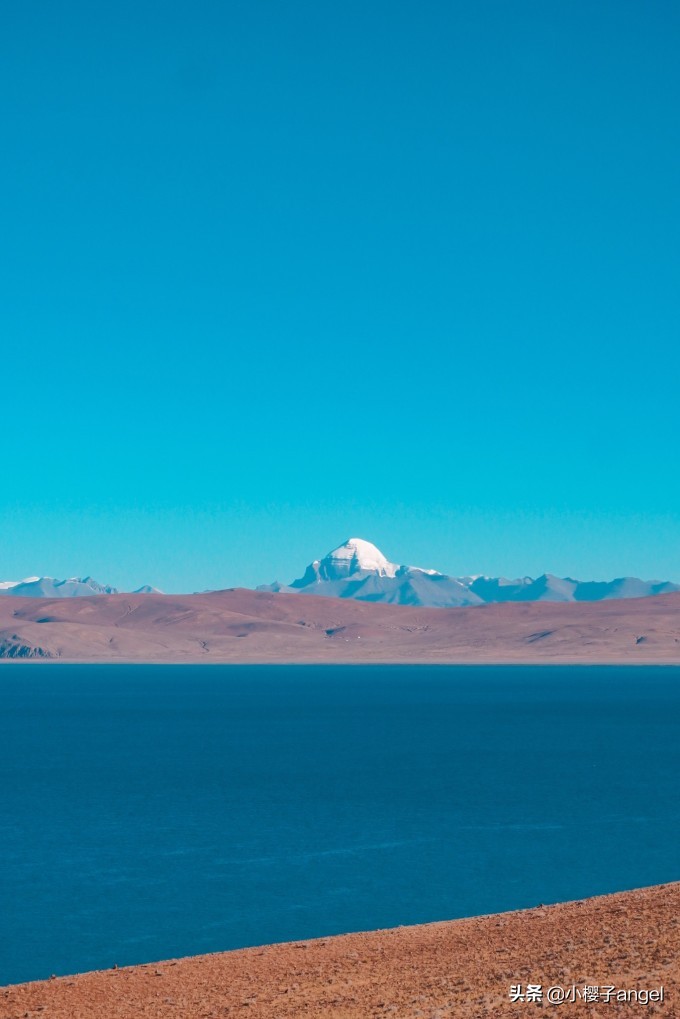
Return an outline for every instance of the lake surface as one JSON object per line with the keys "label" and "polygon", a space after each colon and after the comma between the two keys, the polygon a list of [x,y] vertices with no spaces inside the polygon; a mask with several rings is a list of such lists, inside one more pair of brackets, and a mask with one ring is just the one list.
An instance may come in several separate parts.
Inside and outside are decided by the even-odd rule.
{"label": "lake surface", "polygon": [[86,970],[285,940],[464,916],[587,896],[680,878],[680,667],[305,667],[6,665],[0,668],[0,984]]}

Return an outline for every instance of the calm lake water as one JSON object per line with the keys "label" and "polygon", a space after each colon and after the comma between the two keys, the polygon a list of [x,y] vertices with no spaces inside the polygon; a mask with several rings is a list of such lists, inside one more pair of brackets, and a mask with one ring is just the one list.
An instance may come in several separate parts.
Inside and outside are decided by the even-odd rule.
{"label": "calm lake water", "polygon": [[680,878],[680,667],[293,667],[8,665],[0,670],[0,983],[257,944],[464,916],[575,898]]}

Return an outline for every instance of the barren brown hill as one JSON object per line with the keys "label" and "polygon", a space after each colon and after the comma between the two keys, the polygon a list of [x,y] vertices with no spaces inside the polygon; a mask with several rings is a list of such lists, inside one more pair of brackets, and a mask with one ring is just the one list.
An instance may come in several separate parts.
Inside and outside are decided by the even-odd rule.
{"label": "barren brown hill", "polygon": [[106,595],[68,599],[35,599],[6,596],[0,599],[0,658],[81,661],[195,662],[436,662],[445,663],[470,662],[680,662],[680,592],[648,598],[587,603],[509,603],[467,608],[436,609],[374,604],[356,601],[235,589],[205,594],[183,595]]}
{"label": "barren brown hill", "polygon": [[[265,947],[93,973],[9,987],[0,992],[0,1019],[112,1019],[168,1019],[215,1019],[227,1016],[248,1016],[252,1019],[362,1019],[393,1016],[402,1019],[521,1019],[534,1014],[554,1014],[574,1019],[610,1016],[657,1016],[669,1019],[680,1017],[680,884],[676,883],[564,904],[468,919]],[[649,1000],[569,1000],[556,1006],[547,1002],[548,989],[557,987],[569,994],[583,993],[586,986],[601,992],[610,987],[617,992],[655,992]],[[528,985],[540,985],[543,1001],[511,1000],[510,987],[521,985],[524,996]]]}

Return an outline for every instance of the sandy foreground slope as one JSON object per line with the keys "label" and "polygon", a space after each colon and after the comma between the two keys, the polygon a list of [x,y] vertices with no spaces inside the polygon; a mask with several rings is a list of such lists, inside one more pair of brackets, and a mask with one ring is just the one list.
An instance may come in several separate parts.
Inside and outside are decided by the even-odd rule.
{"label": "sandy foreground slope", "polygon": [[35,659],[73,661],[204,662],[567,662],[680,662],[680,593],[637,599],[582,603],[513,603],[464,608],[428,609],[327,598],[234,589],[206,594],[184,595],[118,595],[65,599],[0,598],[0,660]]}
{"label": "sandy foreground slope", "polygon": [[[645,1016],[680,1017],[680,882],[569,903],[469,919],[263,947],[54,979],[0,989],[0,1019],[161,1019],[213,1019],[230,1016],[271,1019],[398,1017],[481,1019],[490,1016],[515,1017],[551,1014],[564,1017]],[[548,988],[561,987],[568,995],[587,986],[625,991],[663,991],[663,1001],[583,1001],[547,1004]],[[520,984],[525,995],[528,984],[541,986],[543,1001],[511,1001],[511,986]]]}

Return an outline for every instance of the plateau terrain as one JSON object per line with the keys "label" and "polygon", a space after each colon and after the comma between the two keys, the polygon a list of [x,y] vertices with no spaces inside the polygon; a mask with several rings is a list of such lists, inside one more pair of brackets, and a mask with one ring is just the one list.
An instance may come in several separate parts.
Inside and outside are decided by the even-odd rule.
{"label": "plateau terrain", "polygon": [[302,598],[297,594],[232,589],[195,595],[106,594],[85,598],[0,597],[0,659],[83,661],[323,663],[342,662],[413,662],[430,663],[499,662],[680,663],[680,592],[650,598],[613,600],[590,603],[541,601],[452,608],[435,608],[377,603],[336,597]]}

